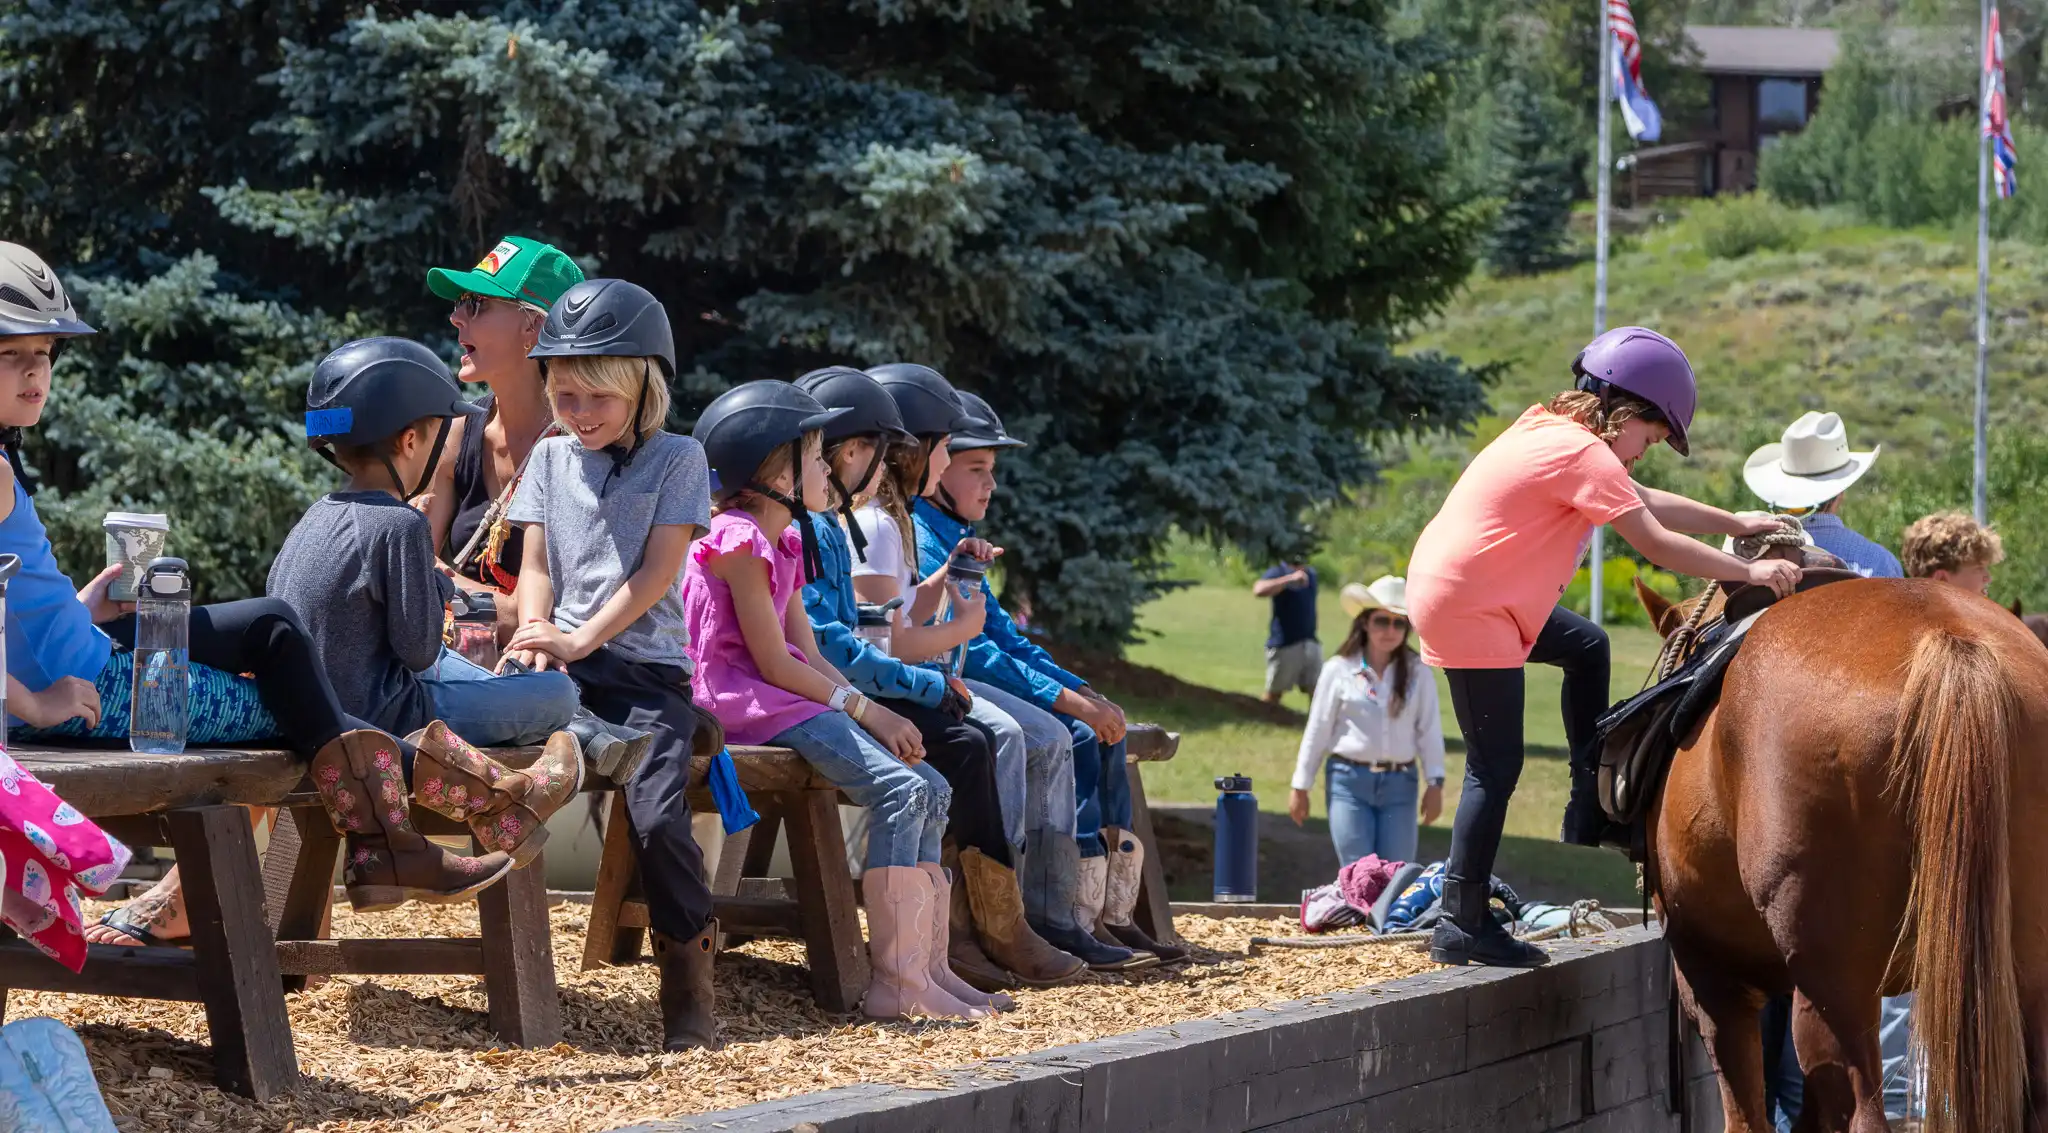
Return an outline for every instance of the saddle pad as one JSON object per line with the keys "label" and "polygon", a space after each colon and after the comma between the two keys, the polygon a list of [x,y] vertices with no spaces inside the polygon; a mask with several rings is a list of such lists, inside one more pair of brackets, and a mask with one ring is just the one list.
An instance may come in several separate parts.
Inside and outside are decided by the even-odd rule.
{"label": "saddle pad", "polygon": [[1600,752],[1598,791],[1603,810],[1617,823],[1632,824],[1639,820],[1653,798],[1679,742],[1717,701],[1722,678],[1750,628],[1762,614],[1761,609],[1737,623],[1708,634],[1704,647],[1669,677],[1610,709],[1598,722],[1596,736]]}
{"label": "saddle pad", "polygon": [[[1777,595],[1769,587],[1753,584],[1733,584],[1723,582],[1721,586],[1726,594],[1724,616],[1732,621],[1750,617],[1778,601]],[[1806,567],[1794,593],[1801,593],[1837,582],[1860,579],[1865,577],[1853,569],[1826,567]]]}

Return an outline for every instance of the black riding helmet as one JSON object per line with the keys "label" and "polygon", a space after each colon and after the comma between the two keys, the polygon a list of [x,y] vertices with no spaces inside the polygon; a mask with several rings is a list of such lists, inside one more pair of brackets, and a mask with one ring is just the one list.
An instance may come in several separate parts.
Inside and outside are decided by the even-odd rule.
{"label": "black riding helmet", "polygon": [[[718,484],[717,496],[722,501],[741,491],[754,491],[784,506],[802,529],[807,580],[814,581],[823,572],[815,534],[802,501],[758,483],[754,475],[775,449],[800,440],[805,433],[824,429],[851,411],[844,409],[829,409],[791,383],[773,380],[757,380],[738,385],[715,398],[700,415],[691,434],[703,447],[706,461]],[[797,497],[801,496],[801,472],[798,468]]]}
{"label": "black riding helmet", "polygon": [[839,365],[808,372],[796,380],[795,385],[827,408],[848,410],[824,429],[824,440],[829,443],[866,435],[875,439],[874,451],[865,470],[851,487],[841,482],[836,471],[830,473],[831,484],[839,498],[839,507],[855,556],[865,564],[866,537],[852,517],[853,498],[868,488],[880,466],[889,443],[916,443],[916,437],[905,429],[895,400],[877,381],[859,370]]}
{"label": "black riding helmet", "polygon": [[[535,346],[528,356],[540,361],[544,376],[549,357],[602,356],[653,358],[662,364],[662,381],[673,381],[677,367],[672,329],[664,307],[648,290],[621,279],[593,278],[573,285],[551,305]],[[605,486],[629,464],[638,449],[640,420],[653,374],[644,370],[641,390],[634,407],[626,440],[608,446],[603,450],[614,461]]]}
{"label": "black riding helmet", "polygon": [[975,394],[965,391],[957,391],[963,409],[970,416],[978,419],[978,423],[964,431],[957,431],[952,434],[948,446],[949,452],[958,453],[981,449],[996,449],[1014,447],[1027,447],[1027,443],[1008,435],[1000,418],[986,400]]}
{"label": "black riding helmet", "polygon": [[[971,429],[981,422],[966,412],[954,387],[933,368],[913,363],[890,363],[872,368],[866,372],[888,390],[897,405],[906,429],[924,442],[934,442],[937,437]],[[919,485],[919,496],[929,488],[930,466],[927,462],[924,482]]]}
{"label": "black riding helmet", "polygon": [[466,400],[444,361],[425,345],[399,337],[378,337],[347,342],[318,363],[307,392],[305,423],[308,443],[328,461],[341,467],[331,451],[333,445],[372,445],[387,440],[417,420],[431,416],[443,419],[420,482],[408,489],[387,455],[383,460],[394,486],[409,500],[418,496],[432,480],[454,418],[483,415],[484,410]]}

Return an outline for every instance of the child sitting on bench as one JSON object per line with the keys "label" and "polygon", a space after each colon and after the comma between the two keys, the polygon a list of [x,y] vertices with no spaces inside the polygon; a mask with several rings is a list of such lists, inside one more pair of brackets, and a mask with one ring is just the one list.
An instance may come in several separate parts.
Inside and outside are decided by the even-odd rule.
{"label": "child sitting on bench", "polygon": [[508,645],[507,660],[535,670],[564,669],[579,685],[585,705],[606,721],[653,733],[651,750],[621,789],[645,887],[659,977],[665,1051],[715,1047],[713,966],[717,924],[686,797],[699,720],[690,695],[689,631],[675,585],[687,547],[709,520],[708,478],[702,451],[694,440],[664,431],[675,368],[674,340],[666,311],[650,292],[620,279],[591,279],[573,286],[551,307],[532,355],[541,360],[552,411],[567,433],[538,442],[506,515],[524,528],[518,595],[520,624]]}
{"label": "child sitting on bench", "polygon": [[[303,626],[286,603],[268,598],[193,607],[189,620],[190,718],[187,740],[193,746],[266,740],[282,734],[293,749],[312,758],[312,772],[335,826],[346,835],[348,895],[357,908],[383,910],[413,899],[436,903],[464,900],[503,877],[513,864],[506,853],[464,858],[433,844],[409,826],[403,765],[411,751],[392,735],[344,712]],[[7,466],[0,469],[0,552],[19,556],[22,567],[8,589],[6,702],[24,741],[127,738],[135,627],[132,606],[108,600],[107,587],[121,568],[111,566],[78,591],[62,573],[21,475],[17,449],[21,429],[38,424],[51,390],[52,366],[66,339],[96,333],[78,318],[57,277],[39,257],[18,245],[0,243],[0,429],[6,429]],[[144,944],[186,937],[181,889],[174,869],[156,888],[86,933],[92,942]]]}
{"label": "child sitting on bench", "polygon": [[[699,697],[715,711],[733,743],[790,747],[870,813],[864,887],[874,972],[862,1009],[872,1019],[918,1016],[980,1020],[991,1013],[949,989],[957,984],[947,964],[949,892],[939,861],[953,792],[944,776],[925,762],[924,740],[912,723],[855,690],[820,654],[797,590],[818,572],[815,530],[791,526],[797,517],[828,505],[821,430],[846,410],[829,410],[788,382],[756,381],[726,391],[705,408],[694,429],[719,484],[719,507],[706,536],[691,551],[683,585]],[[962,773],[991,777],[984,745],[979,768],[963,767]],[[1000,815],[982,816],[1000,829]]]}

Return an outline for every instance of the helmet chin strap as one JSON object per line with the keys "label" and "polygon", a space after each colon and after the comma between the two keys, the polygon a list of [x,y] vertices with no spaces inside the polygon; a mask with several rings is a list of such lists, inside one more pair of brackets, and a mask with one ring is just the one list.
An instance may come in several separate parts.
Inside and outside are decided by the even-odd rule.
{"label": "helmet chin strap", "polygon": [[22,486],[26,494],[34,497],[39,486],[26,470],[19,454],[19,449],[25,437],[25,430],[19,426],[0,427],[0,447],[17,480]]}
{"label": "helmet chin strap", "polygon": [[863,564],[867,563],[867,538],[853,516],[853,501],[858,494],[867,490],[872,483],[881,463],[885,446],[878,440],[874,452],[858,483],[850,490],[842,484],[836,471],[829,474],[831,484],[841,501],[837,509],[841,516],[856,558]]}
{"label": "helmet chin strap", "polygon": [[[444,449],[452,424],[452,418],[441,418],[438,432],[432,446],[428,461],[416,484],[408,491],[392,459],[387,455],[381,458],[394,487],[405,501],[411,502],[424,492],[431,483]],[[334,463],[334,459],[323,446],[321,453]]]}
{"label": "helmet chin strap", "polygon": [[745,489],[758,493],[784,507],[801,529],[805,583],[817,582],[824,574],[821,550],[809,511],[800,501],[756,481],[749,481]]}
{"label": "helmet chin strap", "polygon": [[644,412],[649,386],[651,382],[651,365],[643,358],[643,381],[626,431],[618,441],[604,447],[602,451],[612,459],[612,466],[600,490],[600,499],[604,498],[613,479],[619,477],[637,453],[640,422]]}

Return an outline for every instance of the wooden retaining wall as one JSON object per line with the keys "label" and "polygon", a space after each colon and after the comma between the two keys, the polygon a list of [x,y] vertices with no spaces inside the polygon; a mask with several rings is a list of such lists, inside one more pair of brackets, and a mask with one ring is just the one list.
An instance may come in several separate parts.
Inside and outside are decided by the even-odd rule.
{"label": "wooden retaining wall", "polygon": [[1526,973],[1474,968],[1446,970],[1362,989],[989,1062],[960,1072],[954,1088],[932,1092],[877,1085],[844,1087],[736,1109],[632,1127],[631,1133],[721,1130],[730,1133],[904,1133],[1054,1131],[1278,1131],[1310,1133],[1363,1130],[1409,1133],[1687,1133],[1721,1128],[1718,1089],[1697,1038],[1685,1043],[1681,1090],[1672,1091],[1670,965],[1657,928],[1629,929],[1582,941],[1552,941],[1552,965]]}

